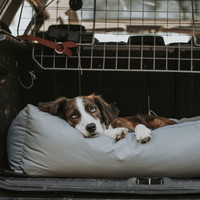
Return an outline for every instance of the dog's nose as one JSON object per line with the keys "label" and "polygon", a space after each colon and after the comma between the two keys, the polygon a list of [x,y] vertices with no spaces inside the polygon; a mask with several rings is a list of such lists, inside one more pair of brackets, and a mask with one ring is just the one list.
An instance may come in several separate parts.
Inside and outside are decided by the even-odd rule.
{"label": "dog's nose", "polygon": [[95,131],[96,130],[96,126],[95,123],[91,123],[86,126],[86,130],[91,133]]}

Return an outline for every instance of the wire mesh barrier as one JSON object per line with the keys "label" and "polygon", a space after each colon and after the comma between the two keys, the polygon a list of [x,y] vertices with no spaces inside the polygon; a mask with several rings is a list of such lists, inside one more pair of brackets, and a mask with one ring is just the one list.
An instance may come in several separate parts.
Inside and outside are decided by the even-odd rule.
{"label": "wire mesh barrier", "polygon": [[[186,0],[182,1],[166,0],[88,0],[80,1],[81,5],[74,9],[69,2],[65,1],[53,0],[55,1],[48,1],[45,6],[34,5],[39,8],[39,12],[33,13],[33,19],[29,25],[29,29],[23,31],[24,34],[31,34],[38,37],[55,43],[62,50],[53,49],[40,44],[33,41],[33,58],[40,67],[46,70],[92,70],[99,71],[103,70],[108,71],[147,71],[170,72],[200,72],[200,28],[199,19],[200,3],[196,0]],[[71,52],[70,56],[63,53],[65,47],[63,44],[68,41],[74,42],[78,47],[73,48],[67,47]],[[19,19],[23,22],[23,16]],[[32,0],[32,4],[37,3]],[[29,6],[24,4],[24,7]]]}

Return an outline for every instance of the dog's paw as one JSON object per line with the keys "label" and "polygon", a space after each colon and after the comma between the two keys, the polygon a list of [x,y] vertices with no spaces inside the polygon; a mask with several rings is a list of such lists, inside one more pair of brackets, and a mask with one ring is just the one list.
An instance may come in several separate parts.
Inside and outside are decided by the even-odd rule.
{"label": "dog's paw", "polygon": [[126,128],[116,128],[115,131],[116,131],[115,136],[115,140],[119,140],[125,137],[128,132],[128,129]]}
{"label": "dog's paw", "polygon": [[121,128],[123,127],[118,128],[114,128],[110,127],[110,128],[104,131],[104,134],[109,137],[115,140],[119,140],[125,137],[128,132],[128,129],[126,128]]}
{"label": "dog's paw", "polygon": [[145,143],[149,141],[151,139],[152,135],[151,130],[142,124],[138,124],[135,128],[135,132],[136,140],[140,143]]}

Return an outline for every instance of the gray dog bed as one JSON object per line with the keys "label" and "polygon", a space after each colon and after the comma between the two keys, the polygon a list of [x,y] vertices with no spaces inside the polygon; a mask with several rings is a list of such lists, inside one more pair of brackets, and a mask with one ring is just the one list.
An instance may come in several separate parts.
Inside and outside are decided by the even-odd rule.
{"label": "gray dog bed", "polygon": [[[84,138],[82,134],[71,126],[65,121],[57,117],[44,112],[39,111],[37,107],[30,105],[23,109],[13,122],[9,130],[7,141],[9,163],[12,170],[16,172],[34,176],[69,177],[87,177],[115,178],[138,177],[200,177],[200,121],[187,122],[181,123],[171,126],[165,127],[152,131],[153,135],[151,141],[145,144],[136,143],[134,133],[130,133],[123,139],[116,141],[103,135],[95,138]],[[200,118],[194,118],[195,121]]]}

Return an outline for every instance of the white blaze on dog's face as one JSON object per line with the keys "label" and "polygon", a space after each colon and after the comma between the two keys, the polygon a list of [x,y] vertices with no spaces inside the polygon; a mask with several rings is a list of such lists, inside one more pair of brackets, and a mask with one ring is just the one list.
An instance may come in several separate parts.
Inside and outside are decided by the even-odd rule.
{"label": "white blaze on dog's face", "polygon": [[100,111],[98,107],[92,100],[86,98],[80,97],[78,97],[74,100],[76,100],[76,103],[78,111],[80,115],[81,116],[79,116],[75,114],[71,116],[71,117],[75,119],[79,117],[79,121],[78,122],[75,126],[75,128],[81,132],[85,137],[91,137],[96,136],[102,133],[103,133],[103,128],[100,119]]}

